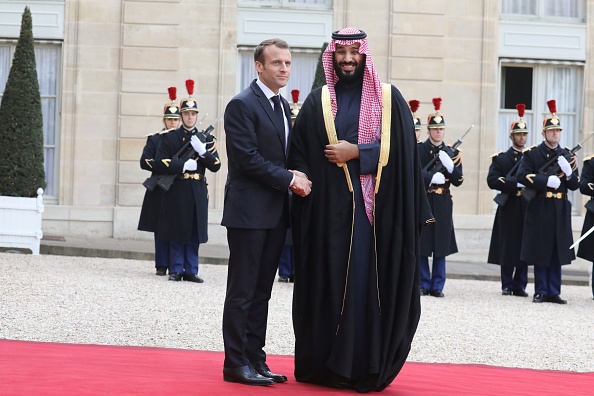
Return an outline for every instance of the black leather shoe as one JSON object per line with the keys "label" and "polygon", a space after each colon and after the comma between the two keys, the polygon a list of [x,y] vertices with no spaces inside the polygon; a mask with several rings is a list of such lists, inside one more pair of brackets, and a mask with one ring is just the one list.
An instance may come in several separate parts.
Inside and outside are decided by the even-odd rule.
{"label": "black leather shoe", "polygon": [[504,288],[503,290],[502,288],[502,295],[507,296],[512,295],[512,290],[508,288]]}
{"label": "black leather shoe", "polygon": [[278,277],[278,282],[284,283],[288,283],[289,281],[289,277],[287,276],[282,275]]}
{"label": "black leather shoe", "polygon": [[547,301],[551,303],[562,304],[562,305],[567,304],[567,301],[563,299],[558,295],[553,295],[555,296],[549,296],[547,300]]}
{"label": "black leather shoe", "polygon": [[272,373],[269,368],[265,362],[259,362],[257,363],[253,363],[252,365],[257,373],[264,377],[272,379],[274,382],[278,383],[282,383],[287,381],[287,377],[283,375],[279,374]]}
{"label": "black leather shoe", "polygon": [[432,290],[431,292],[430,290],[430,295],[434,297],[445,297],[444,292],[443,294],[442,290]]}
{"label": "black leather shoe", "polygon": [[167,267],[157,267],[156,270],[156,275],[159,276],[165,276],[167,271]]}
{"label": "black leather shoe", "polygon": [[180,273],[171,273],[169,276],[168,280],[171,281],[181,281],[182,279],[182,274]]}
{"label": "black leather shoe", "polygon": [[519,290],[515,290],[512,292],[514,296],[527,297],[528,297],[528,293],[521,289],[517,289]]}
{"label": "black leather shoe", "polygon": [[202,278],[194,274],[184,274],[182,277],[183,280],[197,283],[203,283],[204,281]]}
{"label": "black leather shoe", "polygon": [[224,381],[229,382],[235,382],[248,385],[260,385],[262,386],[275,384],[275,381],[269,378],[263,376],[254,371],[254,369],[250,366],[244,366],[237,368],[223,368],[223,375]]}
{"label": "black leather shoe", "polygon": [[290,276],[289,277],[289,281],[290,283],[294,283],[294,279],[295,281],[294,275]]}
{"label": "black leather shoe", "polygon": [[547,301],[547,296],[543,294],[535,294],[533,298],[533,303],[542,303]]}
{"label": "black leather shoe", "polygon": [[428,296],[430,294],[428,289],[421,287],[420,290],[420,295],[423,296]]}

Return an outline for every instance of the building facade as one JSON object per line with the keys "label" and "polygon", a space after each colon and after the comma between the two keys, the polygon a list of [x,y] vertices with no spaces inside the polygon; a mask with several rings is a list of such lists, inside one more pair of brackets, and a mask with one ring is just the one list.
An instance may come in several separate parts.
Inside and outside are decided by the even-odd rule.
{"label": "building facade", "polygon": [[[416,99],[422,102],[417,114],[423,117],[432,112],[431,98],[442,97],[442,111],[446,121],[446,142],[452,143],[474,124],[462,145],[465,183],[455,191],[454,212],[461,248],[485,256],[495,207],[486,180],[491,154],[508,147],[508,127],[515,115],[515,103],[525,103],[530,145],[538,143],[547,100],[555,99],[564,128],[562,145],[573,146],[593,129],[594,84],[589,72],[594,58],[591,21],[594,11],[594,0],[458,0],[371,0],[361,1],[311,0],[0,0],[0,96],[4,89],[24,7],[29,5],[33,16],[37,61],[44,115],[45,159],[47,182],[43,228],[45,235],[91,235],[139,239],[152,237],[136,230],[147,173],[138,167],[146,134],[160,130],[162,106],[168,101],[167,86],[177,86],[179,99],[185,96],[184,80],[194,79],[203,128],[222,114],[228,101],[254,78],[252,50],[262,39],[279,36],[292,46],[293,62],[291,79],[283,94],[290,99],[289,90],[300,89],[302,102],[311,88],[320,49],[334,30],[351,25],[366,31],[380,79],[397,85],[407,100]],[[225,241],[223,232],[216,231],[222,209],[226,168],[209,176],[211,239]],[[577,236],[583,219],[585,199],[574,193],[574,229]],[[221,120],[214,131],[223,164],[226,160],[224,126]],[[580,157],[594,153],[592,140],[585,145]]]}

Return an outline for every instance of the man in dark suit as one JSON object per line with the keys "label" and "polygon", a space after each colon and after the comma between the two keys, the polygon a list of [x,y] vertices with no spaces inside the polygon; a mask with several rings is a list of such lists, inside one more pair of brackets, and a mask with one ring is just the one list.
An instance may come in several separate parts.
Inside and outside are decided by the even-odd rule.
{"label": "man in dark suit", "polygon": [[259,44],[254,52],[255,67],[258,73],[258,79],[231,100],[225,111],[225,125],[228,169],[222,225],[227,227],[227,236],[230,253],[229,257],[227,287],[223,316],[223,332],[225,355],[223,375],[225,381],[254,385],[268,385],[287,381],[286,376],[271,372],[266,363],[266,355],[264,351],[267,324],[268,304],[289,221],[288,204],[288,191],[304,196],[310,193],[311,183],[303,173],[285,169],[290,128],[290,109],[287,101],[279,95],[279,90],[287,84],[290,74],[291,56],[288,44],[281,39],[268,39]]}

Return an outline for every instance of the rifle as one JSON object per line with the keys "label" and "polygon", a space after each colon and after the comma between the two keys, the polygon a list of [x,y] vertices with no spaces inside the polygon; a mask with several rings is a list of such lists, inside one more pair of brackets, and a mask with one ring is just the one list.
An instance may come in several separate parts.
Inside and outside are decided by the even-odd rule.
{"label": "rifle", "polygon": [[[158,174],[154,179],[152,174],[143,184],[149,191],[153,191],[155,187],[154,184],[155,184],[165,191],[169,190],[176,176],[172,174]],[[191,136],[175,154],[173,158],[182,160],[184,162],[193,157],[195,152],[191,146]],[[221,119],[223,115],[220,115],[217,119],[204,130],[194,133],[204,144],[208,136],[215,129],[214,125]],[[149,187],[146,187],[148,183]],[[152,186],[152,189],[148,188]]]}
{"label": "rifle", "polygon": [[[500,206],[504,206],[508,199],[509,195],[510,194],[506,193],[501,192],[495,196],[493,200]],[[514,176],[519,166],[520,162],[519,160],[510,170],[506,175],[505,177],[506,179]]]}
{"label": "rifle", "polygon": [[[424,172],[428,172],[432,177],[436,173],[444,170],[444,166],[439,159],[439,156],[436,155],[427,163],[423,169]],[[462,140],[471,130],[475,126],[472,124],[460,138],[450,147],[446,145],[443,149],[451,158],[455,155],[454,149],[456,149],[462,144]]]}
{"label": "rifle", "polygon": [[[591,138],[594,134],[593,132],[591,135],[571,149],[566,148],[559,150],[559,152],[537,170],[537,174],[548,176],[554,175],[560,172],[560,167],[558,163],[558,158],[562,155],[570,162],[573,156],[582,148],[582,144]],[[531,200],[536,196],[537,192],[535,189],[528,188],[524,188],[521,193],[521,196],[529,202]]]}

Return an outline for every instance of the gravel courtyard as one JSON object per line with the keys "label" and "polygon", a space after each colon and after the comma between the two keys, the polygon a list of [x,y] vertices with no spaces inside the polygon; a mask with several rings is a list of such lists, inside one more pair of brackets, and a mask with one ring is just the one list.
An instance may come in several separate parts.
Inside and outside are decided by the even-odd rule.
{"label": "gravel courtyard", "polygon": [[[0,253],[0,338],[52,342],[144,346],[222,351],[221,317],[225,291],[227,266],[200,264],[200,275],[206,283],[169,282],[166,277],[155,277],[152,261]],[[562,297],[568,300],[568,305],[533,304],[530,297],[501,296],[498,282],[449,279],[444,290],[446,298],[422,297],[422,315],[408,361],[425,362],[485,364],[499,366],[586,372],[594,370],[594,302],[589,288],[584,286],[562,286]],[[270,308],[266,353],[288,355],[292,354],[294,344],[291,320],[292,285],[275,282]],[[532,294],[534,286],[530,284],[527,291]]]}

